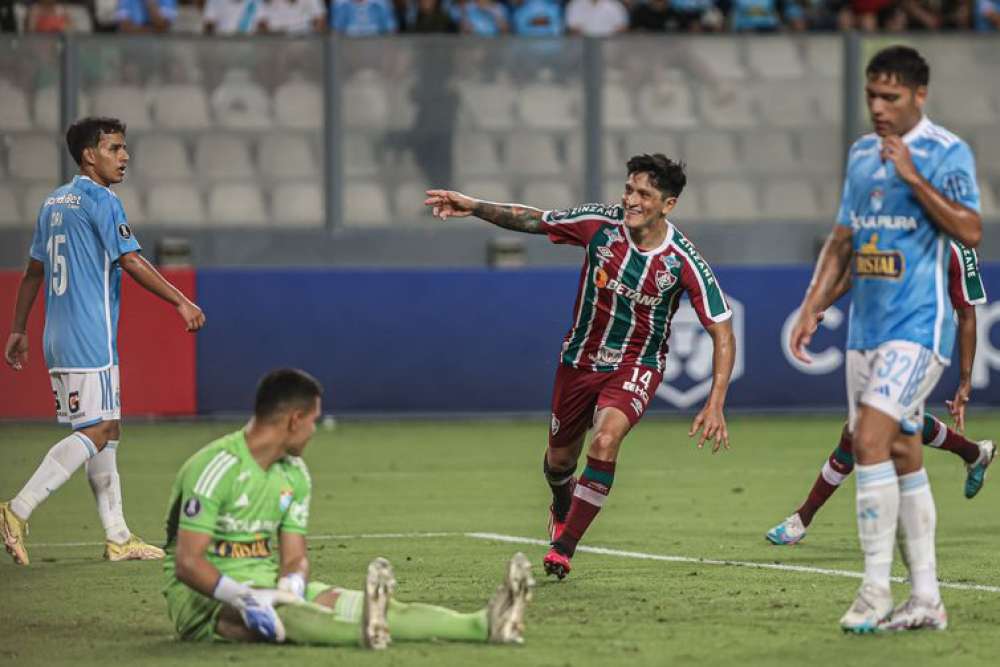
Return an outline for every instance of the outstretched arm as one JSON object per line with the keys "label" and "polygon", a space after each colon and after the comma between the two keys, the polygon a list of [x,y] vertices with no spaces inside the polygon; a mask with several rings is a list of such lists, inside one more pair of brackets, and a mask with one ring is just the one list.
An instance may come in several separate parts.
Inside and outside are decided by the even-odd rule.
{"label": "outstretched arm", "polygon": [[824,311],[840,296],[845,272],[847,271],[853,248],[853,232],[848,226],[837,225],[827,239],[820,254],[813,278],[808,288],[790,337],[790,350],[794,357],[805,363],[812,363],[806,349],[816,329]]}
{"label": "outstretched arm", "polygon": [[975,306],[967,306],[956,310],[958,321],[958,331],[960,366],[960,381],[952,401],[946,401],[950,413],[959,432],[964,432],[964,419],[965,407],[969,400],[971,393],[971,379],[977,343],[977,327]]}
{"label": "outstretched arm", "polygon": [[729,449],[729,440],[727,427],[724,415],[724,406],[735,359],[735,340],[731,319],[710,325],[707,330],[713,341],[713,377],[711,390],[707,401],[692,423],[688,436],[693,436],[702,430],[697,447],[701,448],[707,440],[714,440],[712,451],[716,452],[722,447]]}
{"label": "outstretched arm", "polygon": [[17,295],[11,331],[5,346],[4,354],[5,362],[15,370],[21,370],[28,357],[27,321],[41,285],[44,279],[44,264],[36,259],[30,259],[21,280]]}
{"label": "outstretched arm", "polygon": [[144,288],[177,308],[179,314],[184,319],[187,331],[194,332],[203,327],[205,322],[205,317],[201,309],[187,298],[183,293],[168,281],[143,257],[137,252],[129,252],[119,257],[119,262],[123,269]]}
{"label": "outstretched arm", "polygon": [[519,204],[502,204],[476,199],[455,191],[437,190],[428,190],[425,205],[431,207],[434,216],[445,220],[450,217],[465,217],[473,215],[502,228],[525,233],[540,234],[544,233],[541,227],[543,210]]}

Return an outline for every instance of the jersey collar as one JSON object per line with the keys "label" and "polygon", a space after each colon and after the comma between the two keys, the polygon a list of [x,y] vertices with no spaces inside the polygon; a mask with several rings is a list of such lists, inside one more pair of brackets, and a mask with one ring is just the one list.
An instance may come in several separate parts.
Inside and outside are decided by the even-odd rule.
{"label": "jersey collar", "polygon": [[650,250],[645,250],[641,249],[637,246],[629,233],[627,226],[624,233],[629,245],[632,250],[644,256],[652,256],[661,253],[666,250],[670,244],[674,234],[674,227],[670,221],[666,219],[667,227],[665,237],[661,244],[655,248]]}
{"label": "jersey collar", "polygon": [[[923,115],[920,121],[904,135],[902,137],[903,142],[908,145],[910,145],[922,136],[932,124],[929,118],[925,115]],[[881,149],[883,143],[881,137],[878,137],[878,148]]]}

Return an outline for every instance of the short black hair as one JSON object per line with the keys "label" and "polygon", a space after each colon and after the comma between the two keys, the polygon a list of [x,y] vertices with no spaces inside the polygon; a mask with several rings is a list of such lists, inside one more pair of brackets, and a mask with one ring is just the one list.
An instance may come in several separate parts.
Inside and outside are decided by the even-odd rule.
{"label": "short black hair", "polygon": [[866,68],[866,76],[870,79],[886,76],[895,78],[900,84],[912,88],[927,86],[929,82],[930,70],[929,65],[916,49],[901,45],[894,45],[878,51],[871,59]]}
{"label": "short black hair", "polygon": [[254,409],[254,416],[259,419],[267,419],[290,407],[306,409],[312,409],[315,399],[323,395],[323,389],[318,380],[308,373],[298,369],[284,368],[274,370],[266,374],[259,382],[256,393]]}
{"label": "short black hair", "polygon": [[630,158],[627,163],[627,173],[630,177],[633,173],[647,173],[651,184],[667,197],[678,197],[681,193],[686,184],[685,165],[681,162],[672,160],[661,153],[636,155]]}
{"label": "short black hair", "polygon": [[126,135],[126,126],[120,119],[108,117],[85,117],[74,122],[68,129],[66,135],[67,148],[77,165],[82,165],[82,154],[85,148],[98,146],[102,134],[111,134],[118,133]]}

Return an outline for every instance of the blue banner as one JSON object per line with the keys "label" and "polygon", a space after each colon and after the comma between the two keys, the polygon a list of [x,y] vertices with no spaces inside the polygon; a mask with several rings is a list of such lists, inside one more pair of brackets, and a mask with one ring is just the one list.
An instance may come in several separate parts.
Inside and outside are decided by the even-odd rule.
{"label": "blue banner", "polygon": [[[251,408],[256,380],[267,370],[280,366],[299,366],[315,374],[327,387],[326,411],[337,413],[435,413],[547,411],[561,340],[570,324],[579,271],[556,268],[507,271],[479,269],[431,270],[200,270],[197,295],[208,316],[208,325],[198,337],[198,404],[200,413],[245,412]],[[815,362],[808,368],[795,363],[784,350],[783,335],[811,277],[811,267],[720,267],[717,275],[733,306],[738,356],[728,400],[729,407],[776,409],[845,406],[844,346],[847,324],[846,303],[831,308],[811,347]],[[674,320],[667,371],[651,410],[697,409],[707,395],[711,380],[712,344],[685,301]],[[1000,405],[1000,331],[992,331],[1000,316],[1000,306],[979,306],[979,347],[975,370],[973,404]],[[928,404],[939,411],[957,384],[957,362],[947,372]],[[1000,294],[1000,281],[990,281],[999,265],[983,267],[989,294]]]}

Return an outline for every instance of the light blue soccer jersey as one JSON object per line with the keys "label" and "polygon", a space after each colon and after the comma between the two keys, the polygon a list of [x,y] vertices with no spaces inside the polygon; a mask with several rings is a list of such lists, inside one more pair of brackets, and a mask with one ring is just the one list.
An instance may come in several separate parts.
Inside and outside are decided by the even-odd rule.
{"label": "light blue soccer jersey", "polygon": [[46,362],[50,372],[79,372],[105,369],[118,363],[116,340],[119,314],[121,271],[118,260],[121,255],[141,249],[133,235],[120,201],[112,191],[83,176],[77,176],[69,183],[60,187],[47,197],[39,213],[30,253],[31,257],[45,264],[45,296],[46,312],[43,344]]}
{"label": "light blue soccer jersey", "polygon": [[[945,365],[949,363],[956,335],[948,293],[949,239],[936,226],[918,202],[910,187],[899,178],[891,161],[883,163],[880,157],[881,139],[874,133],[857,140],[850,150],[841,205],[837,222],[852,227],[854,248],[852,297],[847,349],[870,350],[889,340],[911,341],[932,350]],[[934,187],[950,199],[977,211],[981,208],[971,147],[954,134],[925,118],[903,138],[910,150],[916,168]]]}

